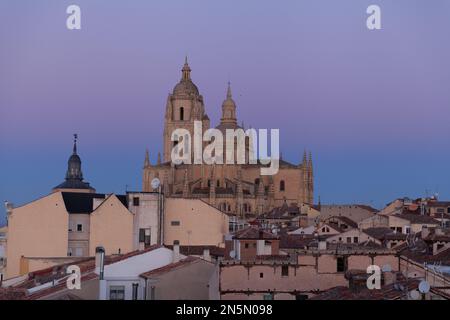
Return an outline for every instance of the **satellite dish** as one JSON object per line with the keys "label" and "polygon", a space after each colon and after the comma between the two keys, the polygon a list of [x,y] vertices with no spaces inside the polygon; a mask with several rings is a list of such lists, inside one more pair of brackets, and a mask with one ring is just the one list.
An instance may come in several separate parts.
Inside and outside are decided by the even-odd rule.
{"label": "satellite dish", "polygon": [[429,292],[430,288],[430,287],[429,283],[425,280],[422,280],[419,284],[419,292],[424,294]]}
{"label": "satellite dish", "polygon": [[392,270],[391,266],[388,264],[382,266],[382,271],[385,272],[391,272]]}
{"label": "satellite dish", "polygon": [[234,250],[233,250],[231,251],[230,251],[229,255],[231,258],[235,258],[236,254]]}
{"label": "satellite dish", "polygon": [[155,179],[152,179],[151,183],[151,187],[154,189],[157,189],[160,185],[160,180],[157,178],[153,178]]}
{"label": "satellite dish", "polygon": [[414,300],[419,300],[421,296],[421,295],[418,290],[414,290],[410,291],[410,298]]}

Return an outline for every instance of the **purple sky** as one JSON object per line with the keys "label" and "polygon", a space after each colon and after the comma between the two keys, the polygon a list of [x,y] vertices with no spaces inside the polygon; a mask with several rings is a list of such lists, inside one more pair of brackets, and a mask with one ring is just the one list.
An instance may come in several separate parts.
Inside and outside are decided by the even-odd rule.
{"label": "purple sky", "polygon": [[[10,0],[0,2],[0,198],[20,204],[48,193],[52,187],[63,181],[73,133],[77,131],[85,178],[100,192],[124,192],[126,185],[135,190],[141,189],[141,171],[146,146],[154,162],[162,144],[163,114],[167,95],[179,79],[184,56],[188,55],[194,81],[205,98],[207,112],[215,126],[218,121],[227,81],[231,81],[240,121],[257,128],[279,128],[283,158],[298,163],[304,148],[312,150],[315,167],[315,194],[325,203],[365,203],[380,207],[398,196],[418,197],[438,192],[441,198],[450,198],[450,2],[446,0],[374,0],[212,1],[208,0],[174,1]],[[379,4],[382,11],[382,31],[369,31],[365,25],[368,4]],[[66,30],[66,6],[77,3],[82,9],[82,30]]]}

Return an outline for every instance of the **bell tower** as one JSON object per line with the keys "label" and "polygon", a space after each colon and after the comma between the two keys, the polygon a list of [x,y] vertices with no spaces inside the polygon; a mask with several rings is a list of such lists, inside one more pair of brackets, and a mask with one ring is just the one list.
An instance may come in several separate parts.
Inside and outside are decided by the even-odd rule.
{"label": "bell tower", "polygon": [[163,161],[166,162],[171,161],[171,152],[176,142],[170,140],[174,130],[178,128],[189,130],[192,140],[194,135],[194,121],[202,121],[202,131],[209,130],[210,122],[205,110],[203,98],[198,89],[191,79],[191,70],[186,57],[184,65],[181,71],[182,75],[180,80],[175,86],[172,93],[168,95],[166,103],[166,108],[164,130],[164,146]]}

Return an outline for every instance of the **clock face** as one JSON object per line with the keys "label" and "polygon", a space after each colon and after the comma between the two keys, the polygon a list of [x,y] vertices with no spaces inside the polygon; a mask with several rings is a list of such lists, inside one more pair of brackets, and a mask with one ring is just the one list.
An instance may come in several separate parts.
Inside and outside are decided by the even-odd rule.
{"label": "clock face", "polygon": [[158,178],[154,178],[153,180],[152,178],[151,185],[153,189],[157,189],[160,185],[160,180]]}

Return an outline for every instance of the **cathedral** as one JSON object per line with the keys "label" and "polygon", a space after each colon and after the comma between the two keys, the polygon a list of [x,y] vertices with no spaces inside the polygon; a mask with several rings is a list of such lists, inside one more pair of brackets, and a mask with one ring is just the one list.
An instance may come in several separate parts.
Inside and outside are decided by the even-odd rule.
{"label": "cathedral", "polygon": [[[257,216],[285,203],[292,204],[313,204],[313,169],[311,153],[307,156],[305,150],[302,161],[298,164],[289,163],[280,157],[278,174],[271,176],[260,175],[261,164],[250,164],[247,156],[245,164],[185,164],[175,165],[171,160],[171,151],[174,145],[171,136],[174,129],[181,128],[188,130],[193,137],[194,121],[201,121],[203,132],[210,128],[210,120],[206,112],[203,97],[191,78],[191,70],[186,58],[182,71],[181,78],[167,98],[164,122],[163,145],[163,159],[158,152],[157,164],[150,163],[148,149],[145,155],[143,174],[143,192],[154,191],[151,186],[152,178],[157,178],[163,183],[161,187],[165,197],[198,198],[225,212],[244,218]],[[236,104],[233,99],[230,84],[228,84],[226,97],[222,104],[222,116],[219,123],[215,128],[220,130],[225,134],[226,129],[245,129],[238,125],[236,113]]]}

